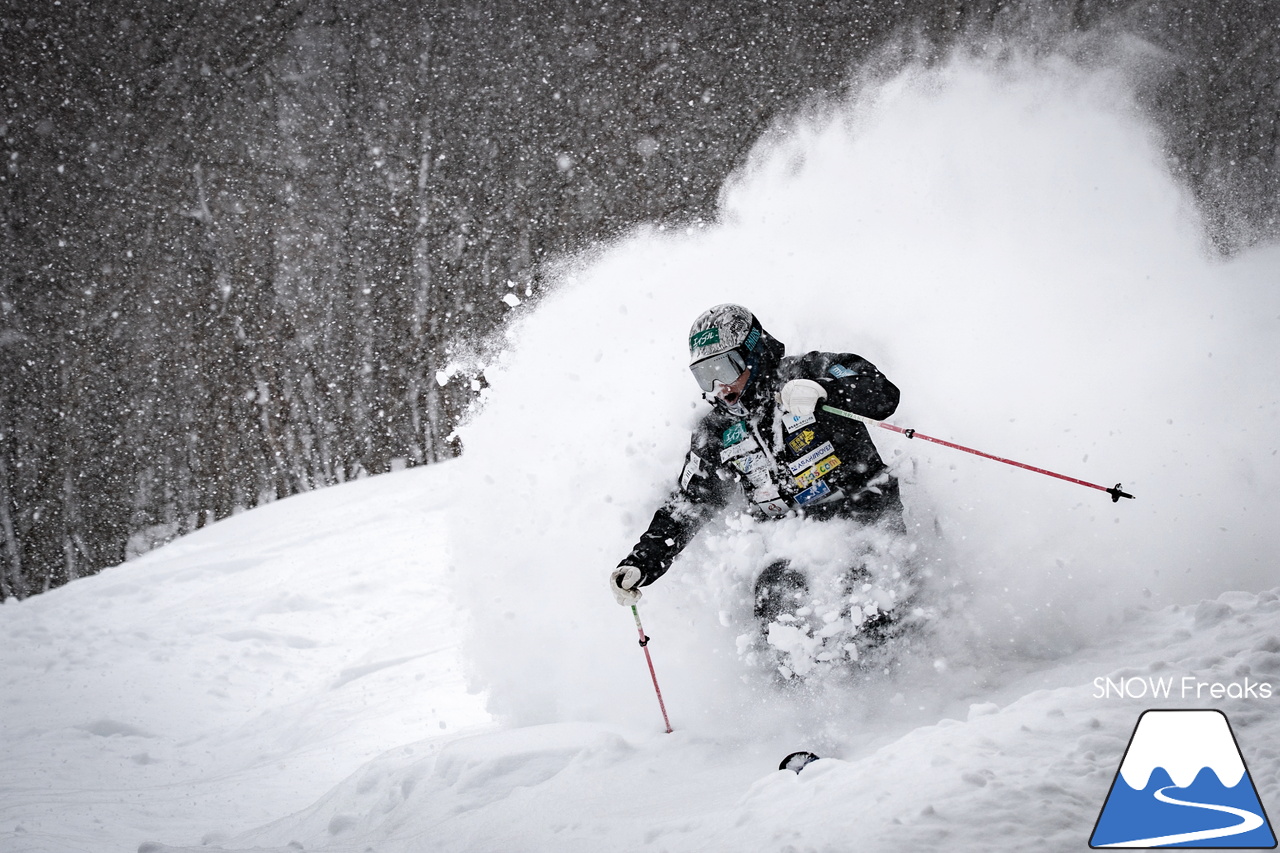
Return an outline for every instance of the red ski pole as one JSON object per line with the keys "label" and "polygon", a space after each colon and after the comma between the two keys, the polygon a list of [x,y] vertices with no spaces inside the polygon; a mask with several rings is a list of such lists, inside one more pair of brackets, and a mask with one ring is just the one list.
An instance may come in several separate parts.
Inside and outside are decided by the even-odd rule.
{"label": "red ski pole", "polygon": [[1121,490],[1121,484],[1117,483],[1114,487],[1109,488],[981,451],[920,433],[913,429],[900,427],[830,406],[823,405],[822,410],[836,415],[880,427],[903,435],[909,439],[916,438],[1034,472],[1108,493],[1114,502],[1118,502],[1121,497],[1133,500],[1134,496]]}
{"label": "red ski pole", "polygon": [[673,729],[670,724],[650,654],[647,646],[649,639],[644,632],[638,612],[637,606],[633,604],[631,607],[640,638],[639,645],[643,648],[665,725],[666,733],[672,733]]}

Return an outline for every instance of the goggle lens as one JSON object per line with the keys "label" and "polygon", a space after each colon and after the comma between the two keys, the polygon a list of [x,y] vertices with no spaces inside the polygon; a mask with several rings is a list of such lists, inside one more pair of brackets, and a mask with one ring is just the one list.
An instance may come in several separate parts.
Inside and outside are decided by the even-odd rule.
{"label": "goggle lens", "polygon": [[697,362],[689,367],[703,392],[712,392],[716,381],[726,385],[731,384],[746,370],[746,362],[741,353],[735,349]]}

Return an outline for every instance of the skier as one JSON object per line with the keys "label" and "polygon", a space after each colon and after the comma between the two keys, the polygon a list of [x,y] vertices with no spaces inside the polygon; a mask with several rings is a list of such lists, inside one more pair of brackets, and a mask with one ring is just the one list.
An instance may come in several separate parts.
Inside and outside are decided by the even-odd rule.
{"label": "skier", "polygon": [[[647,530],[610,576],[610,585],[618,603],[629,606],[640,600],[640,589],[661,577],[698,530],[737,494],[745,494],[749,513],[761,520],[797,515],[818,520],[841,518],[905,533],[898,484],[878,453],[864,424],[823,412],[823,403],[877,420],[888,418],[896,409],[900,391],[867,360],[849,353],[810,352],[800,356],[785,356],[785,346],[766,332],[753,314],[742,306],[725,303],[700,314],[689,332],[690,368],[711,407],[695,430],[676,489],[655,513]],[[764,630],[788,610],[796,610],[808,585],[804,572],[780,560],[764,569],[755,584],[755,615]],[[864,628],[883,632],[893,620],[893,613],[884,612]],[[867,576],[864,568],[852,565],[845,582],[849,588]]]}

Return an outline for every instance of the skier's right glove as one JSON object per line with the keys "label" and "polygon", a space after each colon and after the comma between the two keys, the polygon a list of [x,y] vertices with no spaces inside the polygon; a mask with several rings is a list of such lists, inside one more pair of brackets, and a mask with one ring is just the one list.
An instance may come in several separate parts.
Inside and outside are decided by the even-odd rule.
{"label": "skier's right glove", "polygon": [[789,413],[807,416],[812,415],[819,401],[827,397],[827,391],[818,383],[812,380],[804,379],[796,379],[787,382],[781,389],[778,395],[778,400],[784,410]]}
{"label": "skier's right glove", "polygon": [[615,598],[620,605],[627,606],[635,605],[643,595],[638,588],[643,576],[637,567],[624,565],[616,568],[610,576],[610,586]]}

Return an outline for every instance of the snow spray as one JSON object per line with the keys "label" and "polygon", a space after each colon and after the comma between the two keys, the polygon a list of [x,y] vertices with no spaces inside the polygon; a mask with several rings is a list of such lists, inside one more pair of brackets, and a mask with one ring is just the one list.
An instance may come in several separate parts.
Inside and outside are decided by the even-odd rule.
{"label": "snow spray", "polygon": [[1077,487],[1048,489],[1033,477],[1010,477],[1004,465],[968,465],[950,448],[873,433],[886,463],[896,468],[910,529],[919,531],[947,611],[939,618],[936,653],[911,656],[923,670],[825,705],[799,690],[780,696],[741,664],[736,638],[759,633],[752,613],[753,574],[781,556],[832,561],[849,536],[819,525],[759,526],[729,513],[703,529],[645,598],[646,614],[662,620],[663,681],[680,696],[681,731],[734,729],[787,740],[801,723],[815,731],[836,706],[849,725],[876,714],[903,719],[963,693],[972,678],[999,679],[1091,644],[1130,609],[1158,608],[1275,586],[1275,555],[1280,552],[1280,455],[1273,455],[1280,417],[1280,246],[1261,246],[1226,259],[1208,253],[1192,197],[1169,170],[1158,132],[1144,121],[1125,72],[1053,55],[998,62],[965,55],[853,87],[847,99],[778,120],[723,189],[716,218],[702,226],[641,228],[566,261],[539,299],[524,302],[490,367],[480,405],[457,433],[465,449],[447,494],[458,598],[468,614],[466,676],[493,712],[521,725],[590,720],[653,725],[642,679],[617,662],[635,653],[605,581],[671,491],[704,405],[686,366],[688,323],[710,305],[732,301],[751,308],[790,352],[849,351],[865,357],[903,390],[897,422],[943,437],[983,436],[983,446],[1109,487],[1118,478],[1139,500],[1111,503]]}

